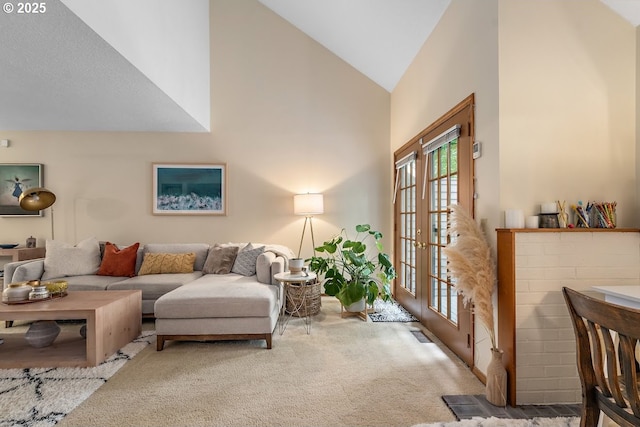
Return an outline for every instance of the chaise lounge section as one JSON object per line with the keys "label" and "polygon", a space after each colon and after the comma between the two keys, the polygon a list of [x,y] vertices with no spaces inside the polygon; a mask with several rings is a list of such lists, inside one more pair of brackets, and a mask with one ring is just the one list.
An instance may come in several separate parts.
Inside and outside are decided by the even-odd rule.
{"label": "chaise lounge section", "polygon": [[272,333],[275,328],[283,301],[281,284],[265,284],[249,277],[233,274],[217,276],[207,274],[198,279],[160,297],[155,304],[157,351],[162,350],[166,340],[187,340],[194,341],[217,340],[241,340],[264,339],[269,350],[272,346]]}

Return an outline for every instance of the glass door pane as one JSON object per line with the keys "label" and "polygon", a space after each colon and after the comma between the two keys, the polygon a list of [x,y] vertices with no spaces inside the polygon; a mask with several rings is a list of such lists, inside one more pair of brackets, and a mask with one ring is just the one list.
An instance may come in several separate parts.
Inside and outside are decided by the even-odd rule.
{"label": "glass door pane", "polygon": [[430,266],[429,268],[431,297],[430,302],[430,308],[452,323],[457,324],[458,318],[457,305],[458,301],[457,294],[447,270],[447,260],[442,250],[447,244],[447,228],[448,214],[447,207],[453,202],[457,202],[458,198],[457,193],[457,139],[440,147],[428,155],[429,175],[429,213],[430,229],[428,245]]}
{"label": "glass door pane", "polygon": [[417,250],[416,209],[417,204],[416,199],[417,192],[416,189],[417,182],[416,177],[416,162],[413,160],[398,169],[399,178],[398,193],[400,202],[399,223],[399,235],[401,252],[401,256],[398,281],[399,285],[415,296],[416,292],[416,248]]}

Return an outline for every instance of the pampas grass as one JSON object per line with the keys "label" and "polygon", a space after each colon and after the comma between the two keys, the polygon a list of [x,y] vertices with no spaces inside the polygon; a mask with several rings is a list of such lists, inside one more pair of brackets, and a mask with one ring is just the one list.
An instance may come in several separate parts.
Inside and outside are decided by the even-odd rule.
{"label": "pampas grass", "polygon": [[490,334],[492,348],[497,348],[495,337],[492,296],[496,281],[495,264],[491,255],[491,250],[482,231],[472,217],[460,205],[453,205],[449,206],[451,213],[448,224],[448,234],[450,238],[450,242],[443,250],[449,262],[448,267],[455,280],[455,287],[462,295],[465,306],[471,301],[474,305],[474,313]]}

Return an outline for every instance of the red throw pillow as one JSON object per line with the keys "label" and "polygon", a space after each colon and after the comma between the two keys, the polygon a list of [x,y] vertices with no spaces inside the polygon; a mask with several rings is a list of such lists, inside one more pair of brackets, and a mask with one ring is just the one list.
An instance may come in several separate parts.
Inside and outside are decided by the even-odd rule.
{"label": "red throw pillow", "polygon": [[133,244],[121,250],[118,249],[117,246],[109,242],[106,242],[103,258],[99,269],[96,275],[110,276],[131,277],[135,276],[135,271],[137,252],[139,247],[139,243]]}

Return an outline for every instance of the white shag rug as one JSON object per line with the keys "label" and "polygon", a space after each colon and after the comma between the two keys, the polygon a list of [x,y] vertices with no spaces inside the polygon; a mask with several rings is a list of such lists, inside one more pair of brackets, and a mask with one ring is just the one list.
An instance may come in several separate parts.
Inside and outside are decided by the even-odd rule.
{"label": "white shag rug", "polygon": [[118,351],[98,366],[86,368],[37,368],[15,369],[0,369],[0,427],[12,426],[41,427],[53,426],[86,399],[101,386],[126,363],[155,339],[155,331],[143,331],[139,337]]}
{"label": "white shag rug", "polygon": [[443,422],[427,424],[419,424],[411,427],[532,427],[536,426],[541,427],[579,427],[580,423],[580,419],[576,417],[537,418],[529,419],[506,419],[493,417],[489,418],[481,418],[475,417],[471,419],[452,422]]}
{"label": "white shag rug", "polygon": [[369,314],[369,318],[374,322],[417,322],[418,320],[410,313],[394,300],[388,301],[384,301],[381,299],[374,300],[374,312]]}

